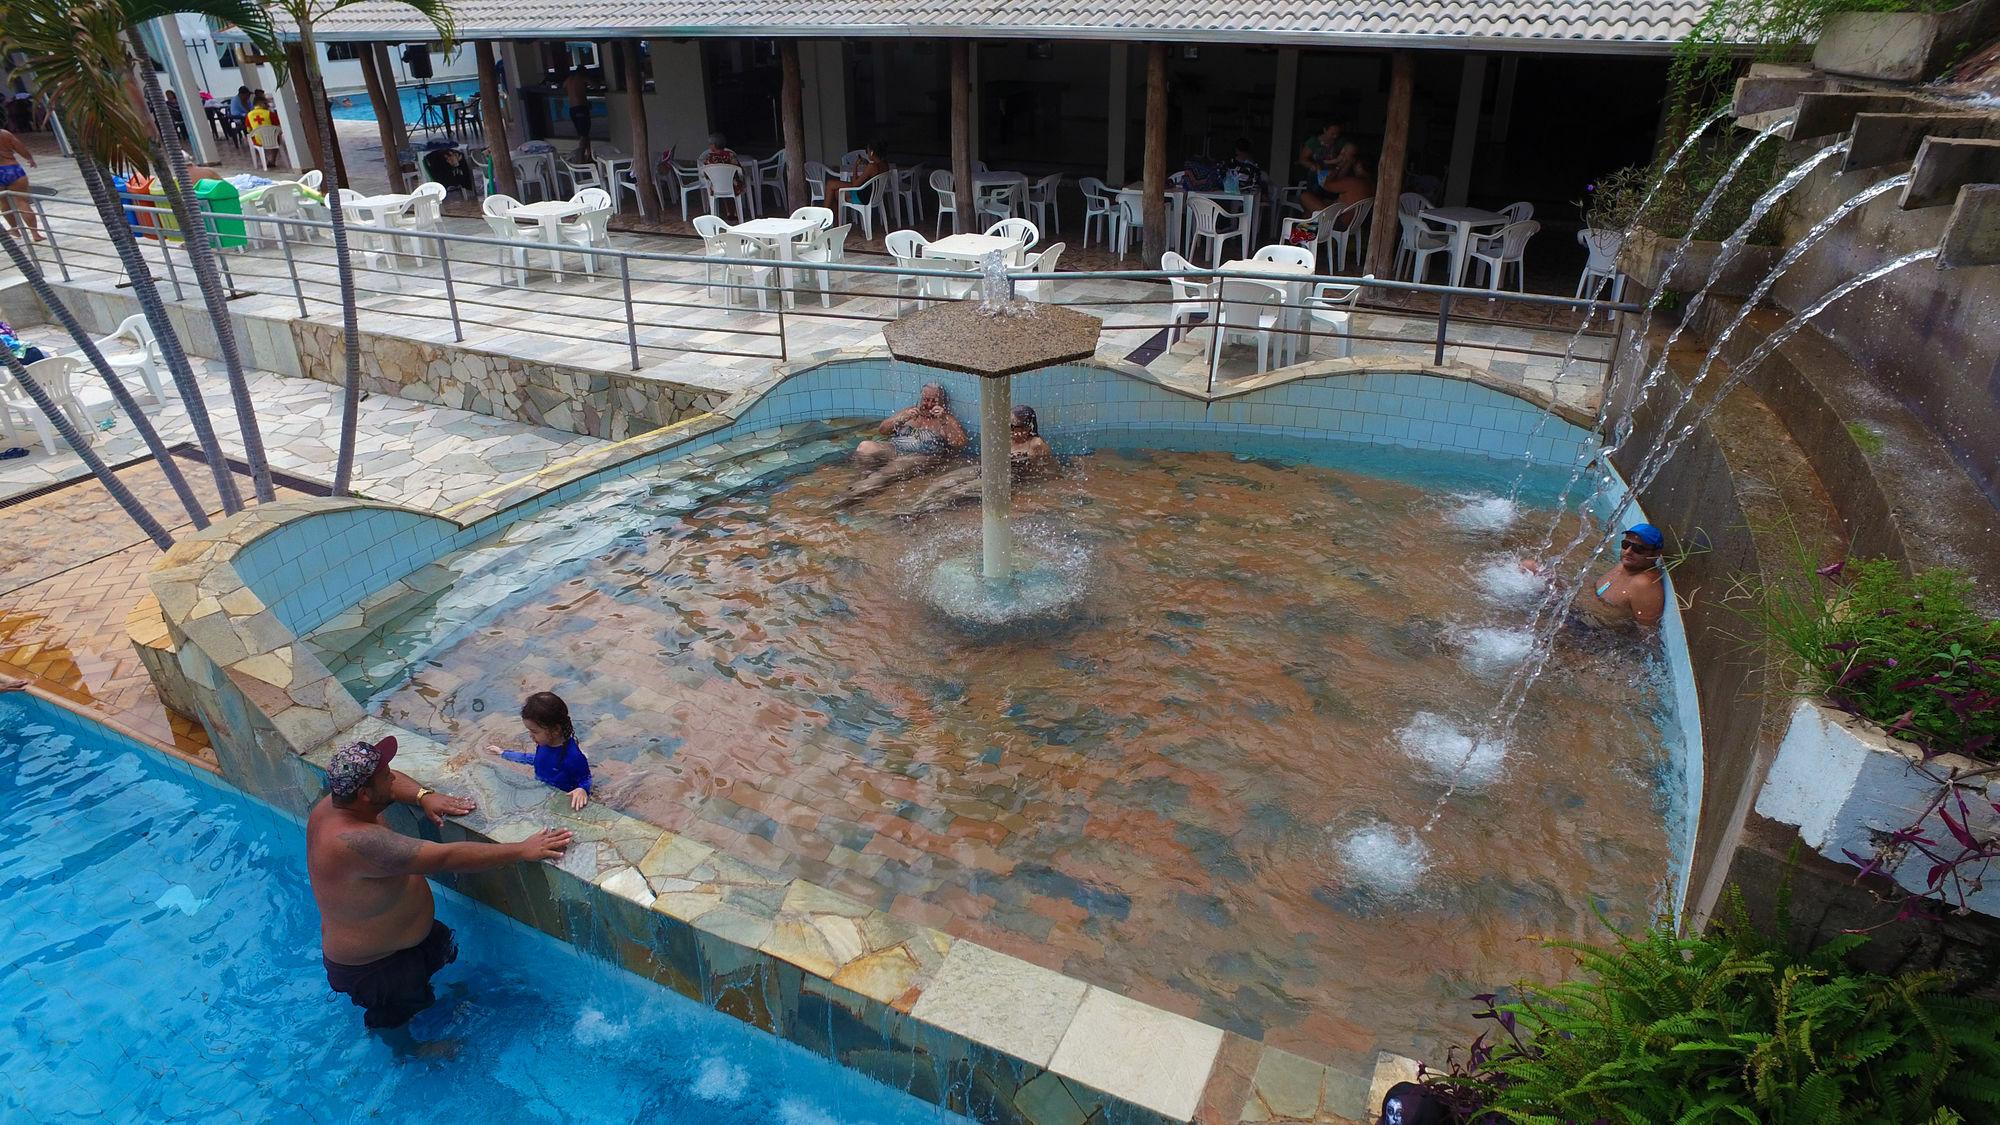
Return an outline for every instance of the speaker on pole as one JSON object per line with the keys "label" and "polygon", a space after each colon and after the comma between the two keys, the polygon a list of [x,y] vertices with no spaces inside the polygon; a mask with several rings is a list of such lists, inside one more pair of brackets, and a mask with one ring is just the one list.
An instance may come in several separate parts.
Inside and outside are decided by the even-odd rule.
{"label": "speaker on pole", "polygon": [[409,44],[404,47],[401,57],[412,78],[422,81],[433,77],[433,72],[430,49],[427,44]]}

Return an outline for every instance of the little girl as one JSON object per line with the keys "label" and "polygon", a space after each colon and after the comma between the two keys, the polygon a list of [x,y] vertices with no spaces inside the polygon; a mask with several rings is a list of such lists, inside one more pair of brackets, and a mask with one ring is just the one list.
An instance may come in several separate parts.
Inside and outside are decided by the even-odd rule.
{"label": "little girl", "polygon": [[572,722],[565,702],[552,692],[536,692],[525,700],[520,714],[525,728],[536,744],[535,753],[504,750],[500,745],[489,745],[486,750],[508,760],[532,764],[535,776],[539,781],[568,792],[572,810],[580,810],[586,805],[592,785],[589,763],[577,745]]}

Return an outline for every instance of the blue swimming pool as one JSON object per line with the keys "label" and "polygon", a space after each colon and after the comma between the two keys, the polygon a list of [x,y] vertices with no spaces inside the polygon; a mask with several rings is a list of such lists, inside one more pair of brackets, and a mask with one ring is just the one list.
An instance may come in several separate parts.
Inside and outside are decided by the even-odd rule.
{"label": "blue swimming pool", "polygon": [[360,1027],[359,1011],[327,990],[319,961],[316,912],[306,886],[301,832],[292,820],[228,790],[204,774],[33,699],[0,699],[0,991],[8,999],[0,1042],[0,1122],[420,1122],[460,1116],[487,1122],[613,1121],[819,1125],[960,1122],[957,1118],[609,965],[450,892],[439,890],[439,914],[459,932],[460,959],[437,976],[441,1001],[412,1025],[419,1040],[461,1039],[455,1058],[400,1058]]}
{"label": "blue swimming pool", "polygon": [[[352,105],[341,104],[341,96],[334,96],[331,114],[335,119],[377,121],[375,106],[365,92],[357,91],[344,97],[351,99]],[[421,120],[424,92],[415,87],[400,87],[398,93],[402,117],[407,126],[414,128]],[[435,96],[454,94],[463,97],[475,97],[478,89],[478,81],[469,79],[449,82],[432,82],[428,88],[428,95]]]}

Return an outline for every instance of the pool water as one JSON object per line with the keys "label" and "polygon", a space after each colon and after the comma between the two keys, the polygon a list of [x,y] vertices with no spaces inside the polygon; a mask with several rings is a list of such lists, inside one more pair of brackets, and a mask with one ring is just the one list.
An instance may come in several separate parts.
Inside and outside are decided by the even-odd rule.
{"label": "pool water", "polygon": [[[330,111],[334,119],[374,121],[378,119],[375,105],[364,91],[356,91],[344,96],[352,100],[352,105],[342,105],[339,97],[335,97]],[[400,87],[398,93],[402,119],[408,128],[414,129],[421,120],[425,94],[416,87]],[[477,97],[478,84],[477,79],[430,83],[427,94],[434,96],[453,94],[467,98]]]}
{"label": "pool water", "polygon": [[436,977],[441,1001],[412,1024],[419,1040],[462,1040],[456,1057],[399,1057],[361,1027],[360,1011],[327,989],[318,952],[317,914],[304,879],[303,831],[288,818],[39,701],[0,696],[0,983],[9,1015],[0,1025],[0,1119],[11,1123],[433,1121],[442,1115],[491,1122],[912,1123],[962,1120],[618,969],[440,888],[439,915],[457,930],[460,956]]}
{"label": "pool water", "polygon": [[[977,509],[918,513],[921,479],[848,507],[838,502],[858,477],[836,432],[771,450],[705,455],[615,482],[449,560],[460,580],[342,670],[382,717],[461,747],[523,742],[515,712],[528,692],[553,688],[568,700],[605,802],[753,863],[838,889],[894,913],[1316,1059],[1362,1067],[1377,1046],[1433,1056],[1474,1032],[1467,996],[1569,968],[1534,938],[1602,939],[1598,917],[1640,926],[1661,906],[1675,841],[1672,700],[1657,642],[1564,643],[1505,747],[1470,741],[1526,647],[1524,608],[1538,588],[1514,566],[1549,518],[1476,486],[1501,475],[1489,460],[1454,477],[1449,455],[1369,452],[1371,473],[1253,456],[1104,446],[1015,494],[1021,539],[1073,561],[1090,588],[1076,622],[1036,639],[969,638],[924,611],[917,580],[937,557],[976,551]],[[1419,831],[1452,778],[1460,783],[1435,831]]]}

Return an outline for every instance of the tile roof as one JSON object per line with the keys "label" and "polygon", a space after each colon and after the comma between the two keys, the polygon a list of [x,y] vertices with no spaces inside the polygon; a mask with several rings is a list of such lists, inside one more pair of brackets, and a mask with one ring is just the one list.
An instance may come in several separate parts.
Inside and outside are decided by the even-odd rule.
{"label": "tile roof", "polygon": [[[1704,0],[1212,0],[1020,0],[719,0],[544,0],[530,5],[514,0],[458,0],[452,5],[462,38],[522,38],[642,35],[647,37],[940,35],[993,37],[1162,39],[1207,42],[1254,40],[1272,43],[1483,47],[1514,50],[1661,51],[1687,33],[1705,6]],[[369,0],[333,12],[315,26],[325,39],[420,38],[429,25],[411,8],[391,0]]]}

